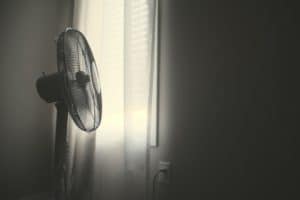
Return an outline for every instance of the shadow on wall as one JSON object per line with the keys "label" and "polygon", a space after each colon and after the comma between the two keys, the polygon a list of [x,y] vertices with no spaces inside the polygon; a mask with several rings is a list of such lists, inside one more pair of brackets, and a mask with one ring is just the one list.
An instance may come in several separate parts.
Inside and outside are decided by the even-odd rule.
{"label": "shadow on wall", "polygon": [[199,1],[166,0],[161,2],[160,97],[160,139],[160,147],[151,151],[151,178],[157,170],[159,160],[167,160],[172,162],[172,183],[165,188],[160,188],[160,199],[169,200],[196,199],[281,199],[293,198],[287,196],[299,196],[297,180],[297,153],[296,136],[299,132],[299,68],[298,49],[299,23],[296,19],[297,6],[289,1],[220,1],[203,0]]}
{"label": "shadow on wall", "polygon": [[37,1],[33,0],[24,1],[16,0],[2,0],[0,3],[0,24],[2,28],[0,38],[0,64],[1,68],[0,81],[1,98],[0,111],[0,126],[1,130],[0,139],[0,190],[1,198],[9,200],[15,199],[26,194],[37,193],[49,190],[50,182],[53,131],[52,106],[48,105],[39,98],[35,88],[35,80],[45,71],[56,71],[56,49],[53,41],[57,33],[68,24],[68,10],[71,5],[71,0],[58,1],[50,0],[41,0]]}
{"label": "shadow on wall", "polygon": [[46,193],[43,193],[41,194],[36,195],[25,197],[18,200],[54,200],[53,198],[49,197],[50,195]]}

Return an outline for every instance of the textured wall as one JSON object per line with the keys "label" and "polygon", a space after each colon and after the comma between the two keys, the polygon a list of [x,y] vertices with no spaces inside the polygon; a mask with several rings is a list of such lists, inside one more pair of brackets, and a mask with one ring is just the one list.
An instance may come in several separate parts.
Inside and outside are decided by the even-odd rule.
{"label": "textured wall", "polygon": [[48,105],[38,97],[35,87],[35,80],[40,76],[43,71],[52,72],[56,70],[56,52],[55,45],[53,41],[58,32],[67,25],[68,9],[71,4],[69,0],[60,1],[50,0],[1,0],[0,5],[0,23],[1,27],[0,40],[0,64],[1,68],[0,79],[0,89],[1,93],[0,108],[0,199],[13,200],[20,196],[27,194],[42,192],[49,189],[50,181],[51,155],[51,145],[53,128],[52,111],[52,105]]}
{"label": "textured wall", "polygon": [[296,136],[299,132],[299,84],[297,80],[299,72],[298,46],[299,24],[296,20],[296,6],[287,1],[203,1],[161,0],[160,99],[160,147],[151,151],[152,175],[157,168],[157,160],[170,160],[173,165],[173,181],[168,187],[161,185],[161,199],[179,200],[186,199],[267,199],[277,198],[288,199],[297,194],[296,179]]}

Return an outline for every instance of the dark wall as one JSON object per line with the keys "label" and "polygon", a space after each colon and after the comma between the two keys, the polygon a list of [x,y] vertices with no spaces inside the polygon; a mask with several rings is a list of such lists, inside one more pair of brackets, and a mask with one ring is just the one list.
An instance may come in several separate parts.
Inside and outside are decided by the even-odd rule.
{"label": "dark wall", "polygon": [[161,2],[160,91],[160,138],[160,147],[151,151],[152,175],[157,168],[158,160],[168,160],[172,162],[172,183],[168,186],[160,185],[160,199],[180,200],[187,199],[270,199],[276,198],[289,199],[298,194],[296,161],[297,155],[296,135],[300,132],[299,123],[299,60],[297,55],[299,51],[299,26],[296,5],[288,1],[218,1],[210,0],[198,1],[166,0]]}
{"label": "dark wall", "polygon": [[1,93],[0,106],[0,199],[10,200],[15,199],[26,194],[41,192],[49,190],[50,182],[51,156],[52,148],[51,143],[53,136],[53,107],[43,102],[37,94],[35,87],[35,80],[41,75],[43,71],[52,72],[56,70],[56,52],[54,39],[62,28],[66,26],[70,4],[69,0],[58,1],[54,0],[1,0],[0,5],[0,24],[1,28],[0,37],[0,89]]}

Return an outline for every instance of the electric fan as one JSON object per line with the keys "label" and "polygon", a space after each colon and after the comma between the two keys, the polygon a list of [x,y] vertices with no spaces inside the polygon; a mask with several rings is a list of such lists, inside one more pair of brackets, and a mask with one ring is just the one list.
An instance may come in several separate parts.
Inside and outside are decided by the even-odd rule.
{"label": "electric fan", "polygon": [[63,200],[67,199],[67,183],[65,175],[66,173],[66,160],[68,155],[67,128],[67,124],[68,112],[71,116],[76,125],[82,130],[86,132],[90,132],[96,130],[100,124],[102,111],[101,91],[100,89],[97,68],[92,52],[86,39],[82,33],[77,30],[70,28],[68,28],[59,35],[57,42],[57,62],[58,72],[48,75],[44,75],[37,80],[36,85],[40,97],[49,103],[55,103],[57,110],[55,148],[54,173],[54,192],[55,200]]}

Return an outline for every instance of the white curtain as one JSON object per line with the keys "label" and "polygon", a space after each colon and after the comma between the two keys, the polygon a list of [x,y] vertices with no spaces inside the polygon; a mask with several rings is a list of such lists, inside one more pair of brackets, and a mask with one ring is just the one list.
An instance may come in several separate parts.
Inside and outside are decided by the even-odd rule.
{"label": "white curtain", "polygon": [[93,51],[100,75],[103,101],[103,109],[102,122],[99,129],[94,133],[89,135],[80,131],[70,122],[70,136],[71,152],[69,162],[69,186],[73,199],[87,200],[91,199],[114,200],[123,199],[139,200],[146,199],[146,187],[147,163],[149,100],[151,77],[151,56],[153,29],[153,0],[75,0],[74,5],[73,27],[84,33]]}

